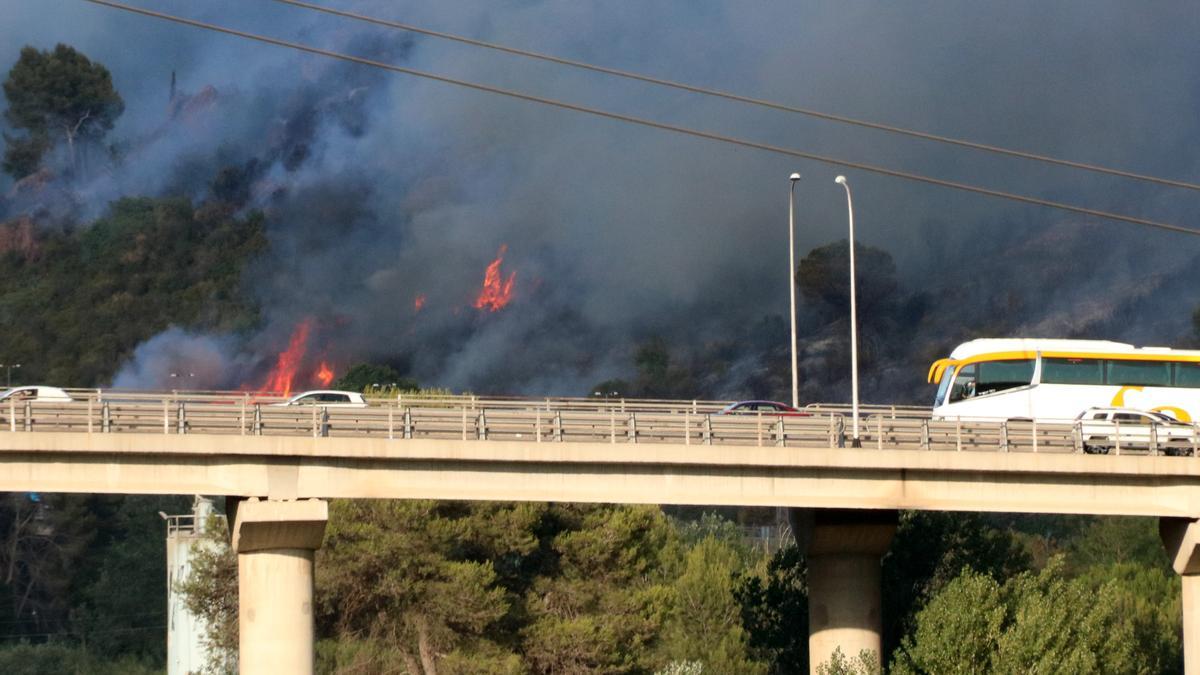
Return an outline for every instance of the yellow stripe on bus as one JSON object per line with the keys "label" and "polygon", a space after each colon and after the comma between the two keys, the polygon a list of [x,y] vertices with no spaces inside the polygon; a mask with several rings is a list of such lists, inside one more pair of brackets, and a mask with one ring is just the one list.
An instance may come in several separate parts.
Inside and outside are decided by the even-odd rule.
{"label": "yellow stripe on bus", "polygon": [[[1168,352],[1150,354],[1146,353],[1132,354],[1128,353],[1081,352],[1059,351],[1041,351],[1042,358],[1066,358],[1103,359],[1123,361],[1148,361],[1171,362],[1200,363],[1200,355],[1184,355]],[[929,383],[938,381],[949,365],[959,367],[983,362],[1017,360],[1031,360],[1037,357],[1038,351],[1021,351],[999,352],[980,354],[960,359],[943,358],[933,363],[927,376]]]}

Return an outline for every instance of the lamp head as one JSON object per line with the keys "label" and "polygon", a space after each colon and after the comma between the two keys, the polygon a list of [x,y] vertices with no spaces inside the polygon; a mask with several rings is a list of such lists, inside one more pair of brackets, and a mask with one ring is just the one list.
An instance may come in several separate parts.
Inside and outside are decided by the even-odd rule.
{"label": "lamp head", "polygon": [[797,173],[793,173],[789,176],[789,180],[794,183],[795,182],[801,179],[801,174]]}
{"label": "lamp head", "polygon": [[838,175],[835,179],[835,183],[842,185],[846,185],[847,181],[847,179],[842,175]]}

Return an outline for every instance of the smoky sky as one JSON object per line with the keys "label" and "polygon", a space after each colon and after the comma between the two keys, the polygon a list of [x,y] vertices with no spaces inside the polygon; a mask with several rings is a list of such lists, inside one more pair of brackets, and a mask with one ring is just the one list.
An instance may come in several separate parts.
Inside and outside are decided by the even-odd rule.
{"label": "smoky sky", "polygon": [[[77,189],[89,218],[123,195],[183,194],[201,200],[221,166],[247,167],[253,178],[247,205],[267,214],[270,248],[246,273],[246,288],[263,306],[264,326],[249,336],[207,336],[176,330],[144,345],[118,380],[153,386],[192,345],[211,385],[237,385],[266,368],[297,322],[311,315],[319,325],[313,346],[338,362],[402,360],[424,384],[497,393],[579,394],[601,379],[626,374],[632,344],[650,334],[702,343],[787,308],[787,175],[802,172],[797,194],[798,253],[846,236],[845,196],[832,178],[844,172],[852,183],[859,240],[893,253],[906,288],[933,290],[948,301],[929,309],[939,329],[980,320],[1004,294],[1019,294],[1020,329],[1054,337],[1104,330],[1102,337],[1155,342],[1176,341],[1190,318],[1197,240],[652,130],[283,50],[68,0],[0,0],[0,65],[13,62],[21,45],[70,44],[109,67],[127,108],[111,136],[129,148],[121,164]],[[521,1],[437,3],[341,0],[332,6],[524,48],[838,114],[1182,180],[1200,181],[1195,145],[1200,137],[1200,16],[1191,3],[1045,2],[690,2],[626,3]],[[909,139],[590,74],[330,17],[261,0],[195,3],[162,0],[139,5],[501,87],[776,145],[1195,227],[1199,195]],[[517,273],[515,301],[494,315],[469,306],[501,244],[508,247],[503,270]],[[171,72],[183,95],[212,97],[189,116],[167,114]]]}

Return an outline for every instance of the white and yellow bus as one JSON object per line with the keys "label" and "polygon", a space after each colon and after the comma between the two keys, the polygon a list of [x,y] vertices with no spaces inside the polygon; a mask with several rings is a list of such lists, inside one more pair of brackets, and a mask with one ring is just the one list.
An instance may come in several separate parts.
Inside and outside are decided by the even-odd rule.
{"label": "white and yellow bus", "polygon": [[961,344],[947,357],[932,363],[928,381],[939,383],[933,410],[934,418],[1071,420],[1091,407],[1131,408],[1162,412],[1184,422],[1200,421],[1200,351],[1152,347],[1140,347],[1106,340],[1023,339],[978,339]]}

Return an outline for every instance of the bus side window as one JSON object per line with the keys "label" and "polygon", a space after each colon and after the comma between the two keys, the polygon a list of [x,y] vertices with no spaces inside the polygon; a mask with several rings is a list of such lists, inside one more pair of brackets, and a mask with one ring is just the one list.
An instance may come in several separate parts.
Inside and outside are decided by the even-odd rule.
{"label": "bus side window", "polygon": [[1175,362],[1175,369],[1174,386],[1179,387],[1200,387],[1200,363],[1180,362]]}
{"label": "bus side window", "polygon": [[951,387],[949,400],[951,403],[975,396],[976,376],[976,364],[971,364],[960,368],[957,373],[952,387]]}

